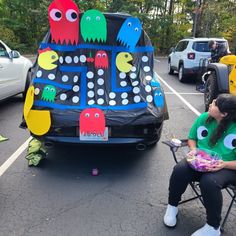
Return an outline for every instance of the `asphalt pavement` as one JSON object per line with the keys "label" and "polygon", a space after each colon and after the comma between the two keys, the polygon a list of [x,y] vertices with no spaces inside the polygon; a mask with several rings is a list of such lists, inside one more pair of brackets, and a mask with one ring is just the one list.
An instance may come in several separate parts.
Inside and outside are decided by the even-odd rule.
{"label": "asphalt pavement", "polygon": [[[0,134],[9,137],[8,141],[0,143],[0,169],[12,155],[16,157],[14,162],[5,169],[1,177],[0,196],[0,236],[92,236],[96,235],[103,236],[188,236],[205,223],[205,209],[198,200],[179,206],[178,223],[174,229],[169,229],[163,225],[163,217],[167,203],[168,189],[168,183],[171,172],[174,165],[174,161],[168,149],[161,141],[174,137],[185,138],[192,123],[199,113],[204,112],[203,95],[196,91],[194,82],[183,84],[178,81],[177,76],[171,76],[167,74],[167,60],[159,57],[155,63],[155,69],[160,77],[166,96],[170,119],[164,123],[163,133],[160,142],[152,148],[145,151],[137,151],[131,147],[96,147],[56,146],[50,150],[47,157],[39,168],[28,167],[25,158],[25,150],[14,153],[29,137],[28,131],[18,128],[22,115],[23,102],[20,95],[0,104]],[[224,235],[229,236],[235,235],[236,228],[235,224],[236,212],[234,208],[226,225]],[[99,170],[99,176],[92,176],[91,172],[94,167]],[[189,188],[182,198],[193,196]],[[225,206],[229,203],[226,197],[223,212],[225,212]]]}

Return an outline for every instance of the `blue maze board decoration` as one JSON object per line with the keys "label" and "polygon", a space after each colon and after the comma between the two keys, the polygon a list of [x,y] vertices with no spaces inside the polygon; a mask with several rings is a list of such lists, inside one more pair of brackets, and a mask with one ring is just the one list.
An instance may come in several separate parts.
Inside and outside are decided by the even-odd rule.
{"label": "blue maze board decoration", "polygon": [[[87,11],[83,14],[79,14],[81,24],[79,28],[78,37],[78,43],[68,43],[54,42],[52,35],[49,31],[40,46],[37,62],[35,65],[32,83],[34,87],[34,104],[33,108],[36,110],[49,110],[52,118],[52,126],[77,126],[80,114],[84,109],[91,108],[99,108],[105,114],[106,120],[106,125],[139,124],[145,124],[159,120],[163,120],[164,98],[163,92],[158,81],[155,77],[153,69],[154,60],[153,56],[154,50],[148,37],[141,27],[140,21],[136,18],[125,15],[113,14],[102,14],[105,25],[106,29],[100,29],[103,35],[102,38],[90,37],[85,32],[87,25],[82,25],[82,22],[89,19]],[[86,18],[82,18],[86,13]]]}

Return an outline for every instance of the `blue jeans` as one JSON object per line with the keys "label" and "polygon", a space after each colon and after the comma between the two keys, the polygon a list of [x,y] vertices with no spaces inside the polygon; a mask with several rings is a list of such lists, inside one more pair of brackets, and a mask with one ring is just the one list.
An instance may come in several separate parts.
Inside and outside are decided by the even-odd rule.
{"label": "blue jeans", "polygon": [[199,172],[194,170],[190,167],[185,159],[182,159],[174,168],[170,179],[169,192],[169,196],[168,203],[173,206],[177,206],[181,199],[182,194],[184,193],[188,185],[192,181],[197,181],[200,183],[200,187],[202,196],[206,210],[207,218],[207,223],[214,227],[219,227],[220,225],[223,200],[222,194],[221,190],[229,184],[236,184],[236,170],[223,169],[219,171],[215,172]]}

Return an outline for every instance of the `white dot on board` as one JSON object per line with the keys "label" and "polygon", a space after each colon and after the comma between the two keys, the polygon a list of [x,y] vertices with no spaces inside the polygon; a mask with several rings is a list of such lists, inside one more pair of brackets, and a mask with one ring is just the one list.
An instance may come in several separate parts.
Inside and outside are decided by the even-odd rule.
{"label": "white dot on board", "polygon": [[131,79],[135,79],[137,77],[136,73],[131,73],[130,76]]}
{"label": "white dot on board", "polygon": [[121,94],[121,98],[124,99],[128,97],[128,93],[125,92]]}
{"label": "white dot on board", "polygon": [[80,61],[83,63],[86,62],[86,56],[85,55],[81,55],[80,57]]}
{"label": "white dot on board", "polygon": [[74,96],[72,99],[73,103],[78,103],[79,101],[79,97],[78,96]]}
{"label": "white dot on board", "polygon": [[94,91],[88,91],[87,95],[89,95],[87,96],[91,98],[94,97],[95,93],[94,95]]}
{"label": "white dot on board", "polygon": [[149,72],[150,71],[150,67],[148,66],[146,66],[142,69],[146,72]]}
{"label": "white dot on board", "polygon": [[102,76],[104,74],[104,70],[103,69],[99,69],[97,73],[98,73],[99,76]]}
{"label": "white dot on board", "polygon": [[97,92],[98,95],[100,96],[104,95],[104,90],[102,89],[98,89]]}
{"label": "white dot on board", "polygon": [[116,95],[114,92],[110,92],[109,95],[110,98],[113,99],[117,96]]}
{"label": "white dot on board", "polygon": [[153,99],[152,95],[148,95],[146,98],[147,102],[152,102],[153,100]]}
{"label": "white dot on board", "polygon": [[121,81],[120,84],[123,88],[124,87],[127,85],[127,82],[125,81]]}
{"label": "white dot on board", "polygon": [[69,64],[72,62],[72,58],[70,56],[66,56],[65,58],[65,62]]}
{"label": "white dot on board", "polygon": [[74,59],[74,63],[78,63],[79,61],[79,60],[78,56],[75,56]]}
{"label": "white dot on board", "polygon": [[104,84],[104,80],[101,78],[100,77],[97,81],[98,85],[103,85]]}
{"label": "white dot on board", "polygon": [[62,81],[65,82],[66,82],[70,79],[69,78],[67,75],[63,75],[62,77]]}
{"label": "white dot on board", "polygon": [[88,103],[88,105],[92,105],[96,102],[93,100],[89,100]]}
{"label": "white dot on board", "polygon": [[125,105],[129,104],[128,103],[128,99],[124,99],[123,101],[122,99],[122,104]]}
{"label": "white dot on board", "polygon": [[144,78],[148,81],[149,81],[153,78],[149,75]]}
{"label": "white dot on board", "polygon": [[132,72],[135,72],[136,71],[136,67],[134,65],[131,69]]}
{"label": "white dot on board", "polygon": [[97,100],[97,102],[100,106],[101,105],[104,103],[104,99],[100,98]]}
{"label": "white dot on board", "polygon": [[134,102],[137,103],[141,101],[141,100],[140,96],[135,96],[134,98]]}
{"label": "white dot on board", "polygon": [[75,75],[73,79],[74,83],[77,83],[79,78],[77,75],[76,76]]}
{"label": "white dot on board", "polygon": [[111,100],[110,102],[109,100],[109,105],[113,106],[116,105],[116,101],[115,100]]}
{"label": "white dot on board", "polygon": [[40,89],[39,88],[35,88],[34,93],[36,95],[38,95],[40,93]]}
{"label": "white dot on board", "polygon": [[120,79],[121,78],[122,79],[126,78],[126,73],[122,72],[119,74]]}
{"label": "white dot on board", "polygon": [[151,86],[150,85],[146,85],[145,88],[146,92],[151,92]]}
{"label": "white dot on board", "polygon": [[62,56],[60,56],[59,61],[62,65],[64,61],[64,60]]}
{"label": "white dot on board", "polygon": [[148,57],[147,56],[143,56],[142,59],[143,62],[147,62],[148,61]]}
{"label": "white dot on board", "polygon": [[73,91],[76,92],[78,92],[80,88],[78,87],[80,86],[76,85],[73,87]]}
{"label": "white dot on board", "polygon": [[134,81],[133,83],[132,81],[132,86],[137,86],[139,83],[139,81]]}
{"label": "white dot on board", "polygon": [[94,83],[92,82],[90,82],[87,84],[88,88],[93,89],[94,87]]}
{"label": "white dot on board", "polygon": [[37,77],[41,77],[42,75],[42,71],[39,70],[36,75]]}
{"label": "white dot on board", "polygon": [[92,78],[94,77],[94,73],[92,71],[88,71],[90,72],[87,72],[87,78],[91,79]]}
{"label": "white dot on board", "polygon": [[140,88],[138,87],[134,87],[133,89],[133,93],[137,94],[138,93],[140,92]]}
{"label": "white dot on board", "polygon": [[55,75],[53,74],[49,74],[48,77],[48,79],[53,80],[55,79]]}
{"label": "white dot on board", "polygon": [[67,95],[63,93],[63,94],[60,95],[60,99],[64,101],[65,100],[67,99]]}

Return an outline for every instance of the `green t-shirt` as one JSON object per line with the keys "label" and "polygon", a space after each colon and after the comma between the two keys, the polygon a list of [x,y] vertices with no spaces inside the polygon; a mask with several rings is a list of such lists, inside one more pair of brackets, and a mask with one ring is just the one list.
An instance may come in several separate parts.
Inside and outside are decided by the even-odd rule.
{"label": "green t-shirt", "polygon": [[214,146],[210,145],[209,144],[210,138],[213,132],[216,128],[217,124],[216,120],[213,121],[209,123],[206,123],[207,118],[209,117],[207,112],[202,114],[195,120],[195,121],[189,132],[188,138],[196,141],[197,145],[197,148],[210,150],[217,153],[221,156],[223,161],[229,161],[236,160],[236,123],[232,123],[223,134],[222,136],[217,142]]}

